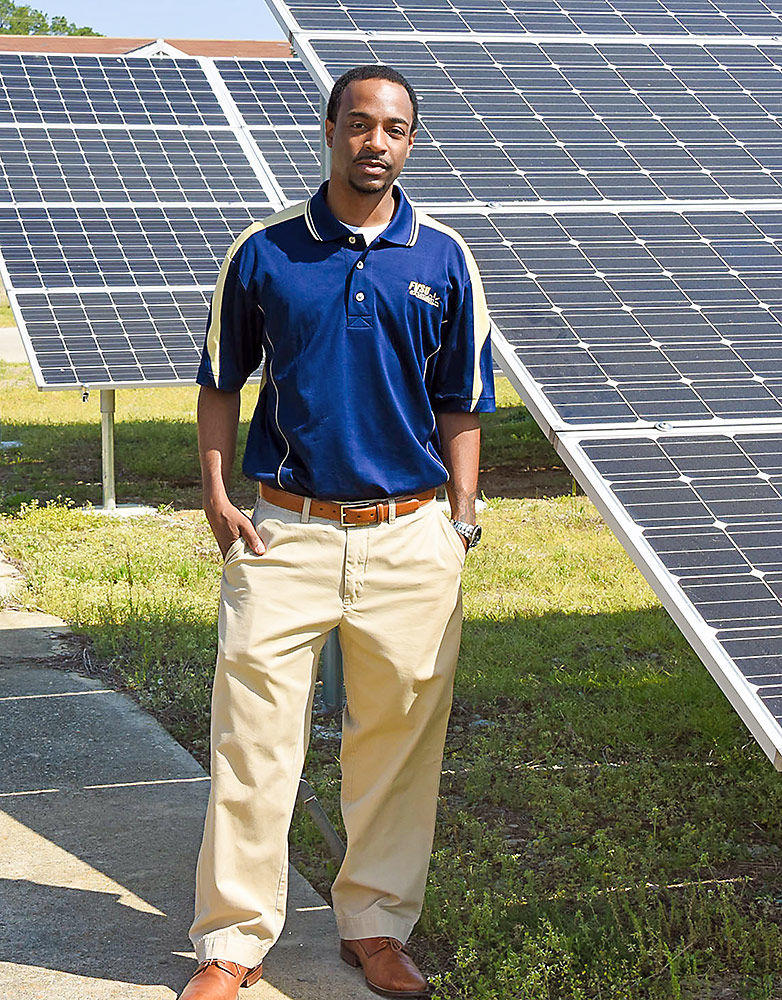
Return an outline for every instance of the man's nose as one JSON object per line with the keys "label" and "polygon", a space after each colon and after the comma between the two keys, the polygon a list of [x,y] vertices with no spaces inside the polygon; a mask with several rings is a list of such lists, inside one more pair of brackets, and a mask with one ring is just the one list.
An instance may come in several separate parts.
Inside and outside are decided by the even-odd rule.
{"label": "man's nose", "polygon": [[370,130],[367,134],[364,145],[374,150],[386,150],[385,133],[381,125],[379,125],[375,128]]}

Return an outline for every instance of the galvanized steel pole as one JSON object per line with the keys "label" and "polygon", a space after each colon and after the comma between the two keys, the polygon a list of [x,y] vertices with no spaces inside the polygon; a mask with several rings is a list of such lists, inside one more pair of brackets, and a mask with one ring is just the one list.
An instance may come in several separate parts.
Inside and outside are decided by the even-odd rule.
{"label": "galvanized steel pole", "polygon": [[114,462],[114,424],[115,402],[115,389],[101,389],[100,396],[102,454],[102,476],[103,510],[112,510],[116,508],[115,471]]}

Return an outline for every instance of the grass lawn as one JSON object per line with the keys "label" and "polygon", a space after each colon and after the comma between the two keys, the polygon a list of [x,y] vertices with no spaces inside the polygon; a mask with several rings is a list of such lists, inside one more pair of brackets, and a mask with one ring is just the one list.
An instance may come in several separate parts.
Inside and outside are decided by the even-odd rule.
{"label": "grass lawn", "polygon": [[[440,797],[438,829],[425,909],[410,945],[416,957],[435,977],[437,1000],[640,1000],[644,998],[710,1000],[782,999],[782,784],[587,498],[572,490],[570,478],[505,381],[500,382],[500,410],[484,420],[484,542],[466,560],[464,635]],[[98,394],[85,403],[70,393],[38,394],[25,367],[0,366],[0,414],[4,437],[23,440],[22,453],[0,453],[0,546],[27,574],[27,603],[60,615],[88,640],[84,663],[128,688],[202,763],[207,764],[209,697],[213,665],[220,559],[200,513],[192,389],[118,392],[117,477],[119,498],[156,504],[159,516],[126,522],[98,517],[73,506],[101,499]],[[337,826],[339,723],[321,719],[315,725],[306,772]],[[294,861],[325,895],[335,870],[306,814],[295,817],[291,835]],[[240,481],[234,497],[248,506],[253,489]],[[249,388],[245,416],[258,389]]]}

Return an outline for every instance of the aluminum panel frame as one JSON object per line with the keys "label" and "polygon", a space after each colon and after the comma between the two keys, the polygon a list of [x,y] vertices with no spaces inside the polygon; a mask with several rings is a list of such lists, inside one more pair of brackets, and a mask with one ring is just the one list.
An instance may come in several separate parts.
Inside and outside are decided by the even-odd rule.
{"label": "aluminum panel frame", "polygon": [[678,585],[625,507],[617,499],[582,447],[584,442],[612,437],[618,440],[638,440],[644,437],[656,440],[662,437],[736,433],[767,432],[773,429],[764,423],[731,428],[678,428],[667,431],[647,431],[642,434],[625,434],[619,431],[578,433],[570,432],[555,437],[553,443],[558,453],[639,569],[675,623],[725,695],[756,741],[777,770],[782,772],[782,728],[717,639],[715,630],[707,624],[694,605]]}

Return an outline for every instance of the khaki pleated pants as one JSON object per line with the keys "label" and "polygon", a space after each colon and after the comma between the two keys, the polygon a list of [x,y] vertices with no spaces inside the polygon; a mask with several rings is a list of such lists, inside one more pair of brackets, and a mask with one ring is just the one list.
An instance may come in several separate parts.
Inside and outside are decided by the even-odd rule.
{"label": "khaki pleated pants", "polygon": [[438,789],[462,623],[460,576],[465,556],[462,542],[435,501],[385,523],[356,527],[285,510],[259,499],[252,517],[267,550],[258,557],[239,539],[225,555],[218,623],[218,654],[211,705],[211,788],[196,875],[195,919],[189,931],[198,959],[223,958],[251,967],[260,962],[282,932],[286,908],[289,828],[307,747],[318,657],[328,632],[338,626],[347,699],[341,744],[342,812],[347,834],[347,854],[331,890],[340,937],[393,936],[405,942],[420,915],[433,840]]}

